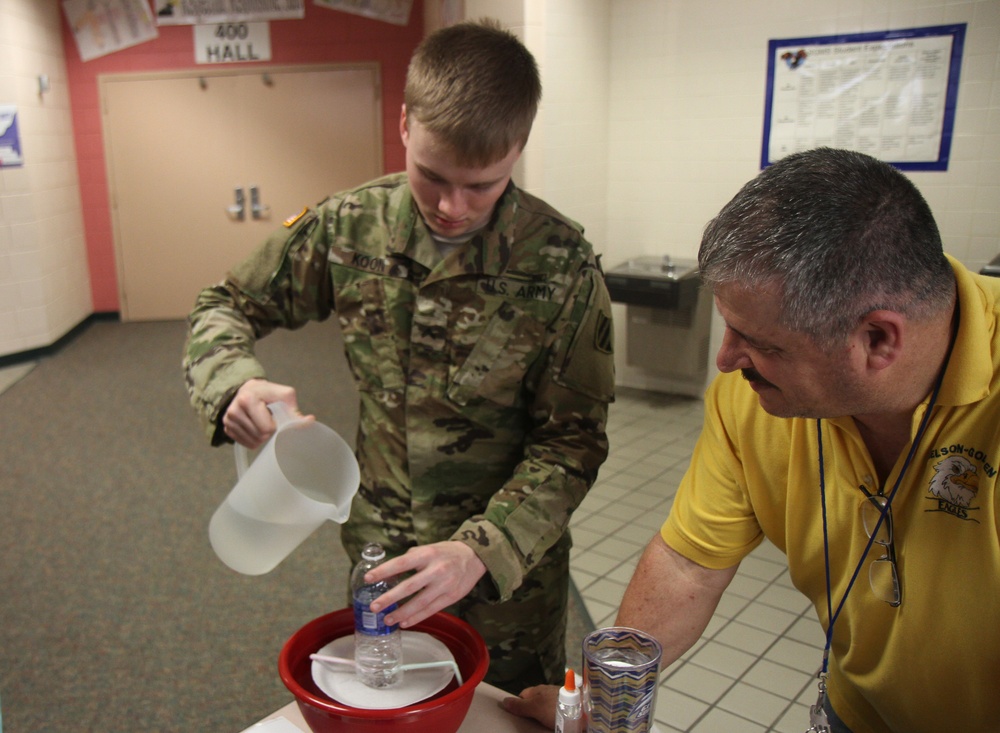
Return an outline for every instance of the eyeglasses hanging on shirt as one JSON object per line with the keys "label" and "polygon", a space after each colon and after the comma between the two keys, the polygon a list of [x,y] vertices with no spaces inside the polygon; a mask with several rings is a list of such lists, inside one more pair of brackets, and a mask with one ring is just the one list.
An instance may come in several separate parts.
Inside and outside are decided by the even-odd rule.
{"label": "eyeglasses hanging on shirt", "polygon": [[893,527],[891,507],[886,496],[881,493],[873,494],[863,485],[858,486],[866,494],[860,505],[863,525],[868,537],[884,548],[885,552],[882,557],[873,561],[869,567],[869,584],[876,597],[894,607],[901,605],[902,596],[899,575],[897,571],[896,556],[893,538]]}

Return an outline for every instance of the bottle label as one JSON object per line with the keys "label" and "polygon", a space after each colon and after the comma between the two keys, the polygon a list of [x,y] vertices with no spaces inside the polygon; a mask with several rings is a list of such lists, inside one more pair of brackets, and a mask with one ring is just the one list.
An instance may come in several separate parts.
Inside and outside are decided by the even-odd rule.
{"label": "bottle label", "polygon": [[371,611],[369,603],[355,599],[354,604],[355,630],[365,634],[375,636],[387,635],[397,630],[399,625],[388,626],[385,622],[384,617],[396,609],[398,604],[393,604],[378,613]]}

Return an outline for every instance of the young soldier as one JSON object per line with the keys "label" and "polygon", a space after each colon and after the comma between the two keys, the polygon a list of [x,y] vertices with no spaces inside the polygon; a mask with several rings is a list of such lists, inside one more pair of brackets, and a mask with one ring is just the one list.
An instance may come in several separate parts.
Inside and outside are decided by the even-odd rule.
{"label": "young soldier", "polygon": [[450,26],[429,36],[416,51],[408,72],[399,130],[406,149],[406,170],[336,195],[289,221],[219,285],[203,290],[192,313],[184,366],[191,399],[215,445],[231,439],[252,448],[270,438],[275,426],[265,404],[278,400],[298,408],[294,388],[269,382],[252,352],[254,341],[277,327],[293,328],[337,314],[362,405],[356,449],[363,480],[341,537],[353,562],[367,541],[380,541],[392,559],[370,575],[407,577],[378,601],[379,608],[406,600],[387,619],[405,628],[444,608],[469,621],[484,636],[492,658],[487,681],[511,691],[564,678],[570,515],[585,496],[607,454],[606,414],[614,393],[610,302],[596,258],[579,226],[511,182],[512,169],[527,140],[541,92],[536,63],[521,42],[489,21]]}

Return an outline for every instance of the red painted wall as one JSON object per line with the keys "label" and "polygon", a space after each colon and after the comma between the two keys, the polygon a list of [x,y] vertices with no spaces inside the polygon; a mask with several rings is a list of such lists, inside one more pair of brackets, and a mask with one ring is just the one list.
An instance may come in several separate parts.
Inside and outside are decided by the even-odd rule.
{"label": "red painted wall", "polygon": [[[114,312],[120,309],[97,79],[101,74],[209,68],[234,64],[211,65],[195,64],[192,26],[160,26],[158,39],[82,63],[72,34],[63,15],[63,33],[90,274],[94,312]],[[378,61],[381,73],[385,172],[404,169],[404,150],[397,131],[407,63],[423,34],[422,0],[414,0],[408,27],[402,27],[305,3],[305,19],[270,22],[272,59],[265,63],[240,63],[240,67]]]}

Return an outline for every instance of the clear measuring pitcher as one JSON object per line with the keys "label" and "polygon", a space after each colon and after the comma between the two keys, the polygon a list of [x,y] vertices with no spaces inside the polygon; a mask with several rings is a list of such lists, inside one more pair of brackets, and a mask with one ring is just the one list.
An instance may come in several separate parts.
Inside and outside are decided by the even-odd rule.
{"label": "clear measuring pitcher", "polygon": [[350,446],[332,429],[312,419],[293,417],[284,403],[270,403],[268,407],[275,419],[277,430],[251,463],[247,449],[237,444],[235,450],[238,482],[215,512],[209,526],[210,541],[218,557],[233,570],[249,575],[259,575],[271,571],[327,519],[342,523],[349,517],[351,502],[360,482],[359,467]]}

